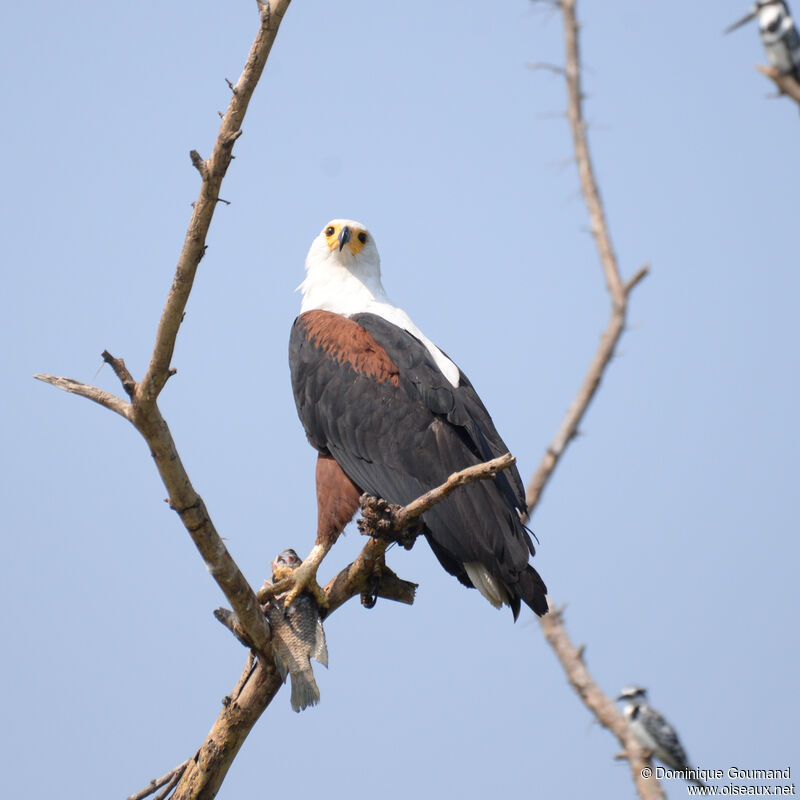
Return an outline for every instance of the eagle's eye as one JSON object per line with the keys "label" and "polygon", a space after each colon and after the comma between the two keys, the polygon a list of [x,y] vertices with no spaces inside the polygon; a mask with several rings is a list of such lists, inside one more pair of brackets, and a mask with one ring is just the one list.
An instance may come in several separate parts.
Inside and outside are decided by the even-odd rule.
{"label": "eagle's eye", "polygon": [[328,237],[332,236],[334,234],[335,230],[333,226],[328,226],[325,231],[325,235]]}
{"label": "eagle's eye", "polygon": [[359,241],[363,244],[365,244],[367,240],[367,234],[363,232],[360,232],[357,237]]}

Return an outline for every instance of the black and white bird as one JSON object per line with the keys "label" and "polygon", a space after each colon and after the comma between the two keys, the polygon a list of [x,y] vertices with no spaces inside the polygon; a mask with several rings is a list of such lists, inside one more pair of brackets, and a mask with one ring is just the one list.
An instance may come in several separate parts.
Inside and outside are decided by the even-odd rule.
{"label": "black and white bird", "polygon": [[706,786],[700,779],[688,777],[697,770],[689,766],[687,756],[675,730],[660,713],[647,704],[646,689],[634,686],[624,688],[616,701],[625,701],[623,712],[627,719],[630,730],[634,737],[644,749],[651,752],[653,757],[672,769],[686,772],[686,778],[699,786]]}
{"label": "black and white bird", "polygon": [[760,35],[768,60],[783,75],[791,75],[800,82],[800,36],[790,13],[787,3],[783,0],[758,0],[747,15],[726,29],[724,33],[729,33],[757,17],[759,25]]}

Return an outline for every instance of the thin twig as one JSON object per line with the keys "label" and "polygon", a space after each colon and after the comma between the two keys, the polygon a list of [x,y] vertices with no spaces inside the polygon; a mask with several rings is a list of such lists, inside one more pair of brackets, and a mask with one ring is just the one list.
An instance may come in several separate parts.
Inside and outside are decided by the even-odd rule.
{"label": "thin twig", "polygon": [[231,160],[233,144],[241,133],[244,117],[282,21],[291,0],[272,0],[260,7],[260,28],[251,48],[244,69],[233,90],[229,106],[222,119],[218,136],[212,152],[205,164],[206,173],[203,178],[198,199],[196,200],[183,247],[178,262],[174,279],[159,324],[152,356],[137,393],[144,402],[153,403],[166,382],[178,332],[199,263],[204,253],[206,238],[219,196],[220,186]]}
{"label": "thin twig", "polygon": [[252,642],[248,639],[246,631],[242,627],[235,613],[225,608],[216,608],[213,613],[215,618],[228,629],[241,644],[249,648],[253,647]]}
{"label": "thin twig", "polygon": [[163,786],[168,784],[174,779],[177,781],[183,773],[189,763],[189,759],[170,771],[160,778],[152,780],[145,788],[129,796],[126,800],[142,800],[157,791]]}
{"label": "thin twig", "polygon": [[493,478],[499,472],[512,466],[516,460],[509,452],[502,456],[480,464],[462,470],[449,476],[445,483],[429,491],[395,513],[394,519],[395,528],[399,530],[406,527],[434,505],[448,496],[459,487],[471,482]]}
{"label": "thin twig", "polygon": [[650,266],[649,264],[644,264],[625,284],[624,289],[626,298],[638,284],[642,280],[646,277],[649,272]]}
{"label": "thin twig", "polygon": [[173,791],[181,778],[181,774],[175,774],[158,794],[153,796],[153,800],[166,800]]}
{"label": "thin twig", "polygon": [[[208,176],[207,163],[196,150],[190,150],[190,159],[193,166],[197,169],[200,174],[202,179],[206,180]],[[220,117],[223,119],[224,115],[220,113]]]}
{"label": "thin twig", "polygon": [[800,83],[791,75],[782,75],[776,67],[772,66],[768,66],[756,65],[756,69],[774,82],[780,93],[789,97],[800,105]]}
{"label": "thin twig", "polygon": [[130,420],[131,408],[130,404],[114,395],[95,386],[83,383],[70,378],[55,376],[47,374],[34,374],[34,378],[57,387],[65,391],[76,394],[93,401],[118,414]]}
{"label": "thin twig", "polygon": [[101,355],[104,362],[110,365],[115,374],[122,384],[124,389],[131,399],[133,399],[136,391],[136,383],[128,369],[123,359],[114,357],[105,349]]}
{"label": "thin twig", "polygon": [[615,304],[624,303],[624,293],[619,270],[608,227],[604,208],[597,183],[591,158],[586,130],[587,125],[583,113],[583,95],[577,19],[575,12],[576,0],[567,0],[561,3],[565,34],[565,69],[568,95],[567,114],[570,125],[582,191],[589,215],[592,233],[595,238],[608,289]]}
{"label": "thin twig", "polygon": [[576,437],[581,422],[599,386],[605,370],[625,329],[629,294],[649,271],[649,266],[642,267],[627,283],[623,283],[610,236],[604,208],[592,165],[583,112],[583,99],[577,21],[575,13],[575,0],[564,0],[560,4],[564,21],[566,54],[566,65],[564,69],[567,85],[568,106],[567,115],[570,124],[583,197],[586,203],[593,234],[612,303],[610,320],[578,392],[567,412],[527,488],[526,499],[528,510],[523,520],[527,521],[538,503],[546,486],[569,443]]}
{"label": "thin twig", "polygon": [[533,71],[542,70],[548,71],[562,76],[566,76],[566,72],[565,68],[559,65],[546,62],[531,62],[525,65],[529,69]]}

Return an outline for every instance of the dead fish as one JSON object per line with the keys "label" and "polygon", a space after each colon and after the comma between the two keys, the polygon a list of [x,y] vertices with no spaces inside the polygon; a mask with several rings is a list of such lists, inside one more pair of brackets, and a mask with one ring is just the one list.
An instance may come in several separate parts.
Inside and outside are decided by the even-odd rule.
{"label": "dead fish", "polygon": [[[303,593],[287,608],[281,601],[282,594],[267,605],[266,614],[272,633],[271,643],[276,664],[284,683],[288,674],[292,679],[291,706],[297,712],[319,702],[320,694],[310,662],[311,656],[327,668],[328,658],[325,636],[317,604],[311,596]],[[272,579],[273,584],[286,575],[287,570],[292,571],[303,563],[294,550],[286,549],[272,563],[273,574]]]}

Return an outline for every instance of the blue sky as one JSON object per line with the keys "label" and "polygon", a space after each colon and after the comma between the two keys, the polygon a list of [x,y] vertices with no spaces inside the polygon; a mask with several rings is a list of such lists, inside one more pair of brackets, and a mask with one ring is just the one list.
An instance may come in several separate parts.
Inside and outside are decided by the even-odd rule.
{"label": "blue sky", "polygon": [[[633,295],[629,331],[576,440],[531,522],[540,542],[536,563],[600,685],[609,693],[638,682],[676,725],[692,760],[706,769],[796,767],[798,440],[797,106],[776,98],[753,65],[764,61],[755,26],[720,35],[747,7],[737,2],[648,4],[621,1],[580,6],[590,143],[624,277],[650,261],[653,272]],[[62,374],[120,391],[99,355],[107,347],[141,378],[199,183],[187,152],[209,153],[229,93],[223,78],[237,78],[257,25],[255,3],[113,4],[85,1],[66,7],[19,3],[2,11],[3,104],[6,110],[3,262],[5,558],[0,569],[4,596],[5,780],[8,796],[124,797],[195,752],[239,674],[245,653],[210,615],[223,599],[172,511],[142,438],[118,416],[32,380],[36,371]],[[290,8],[248,115],[215,219],[173,361],[178,370],[159,401],[192,479],[246,576],[260,586],[270,560],[288,545],[306,554],[314,539],[313,457],[294,410],[287,365],[287,344],[308,244],[330,217],[360,218],[377,238],[388,293],[469,374],[528,479],[571,401],[607,320],[608,302],[573,167],[562,81],[525,63],[563,60],[560,17],[523,1],[408,4],[297,2]],[[316,670],[323,703],[297,716],[283,691],[249,737],[219,796],[290,792],[295,783],[332,797],[520,796],[617,798],[633,791],[615,742],[578,703],[530,613],[515,624],[443,572],[424,543],[389,562],[401,576],[421,583],[415,607],[348,605],[326,623],[331,670]],[[352,529],[322,567],[324,579],[352,559],[361,542]],[[683,797],[683,784],[667,783],[669,797]]]}

